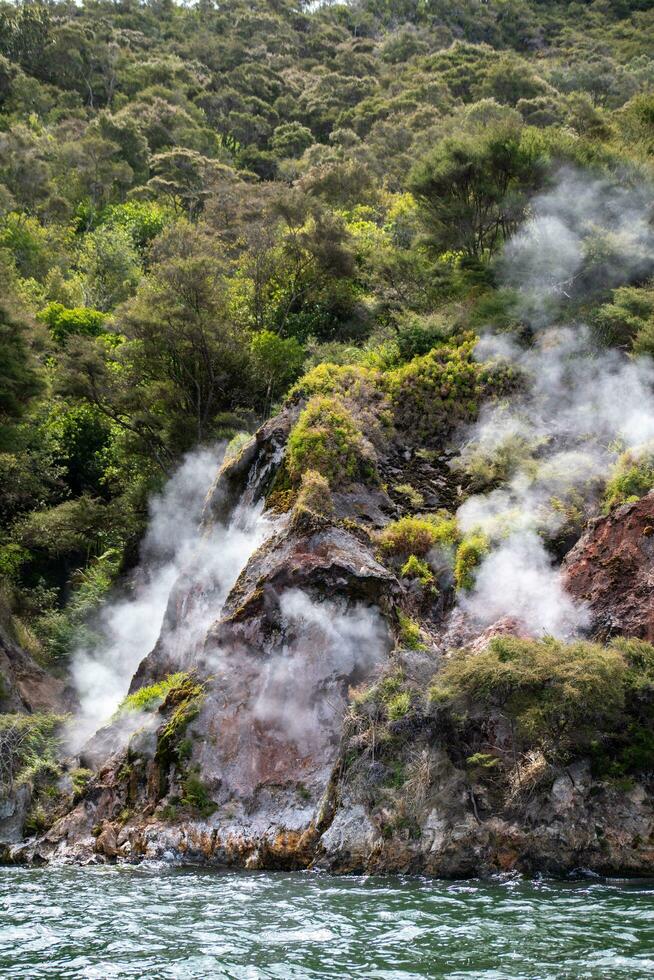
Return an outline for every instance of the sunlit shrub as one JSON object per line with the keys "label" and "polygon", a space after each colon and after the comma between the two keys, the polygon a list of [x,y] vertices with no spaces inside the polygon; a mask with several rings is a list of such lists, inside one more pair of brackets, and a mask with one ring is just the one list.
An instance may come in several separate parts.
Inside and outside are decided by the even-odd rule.
{"label": "sunlit shrub", "polygon": [[316,395],[312,398],[302,413],[289,438],[287,448],[287,468],[291,478],[296,484],[307,470],[316,470],[333,486],[342,485],[358,481],[374,482],[376,478],[372,454],[350,412],[337,398]]}
{"label": "sunlit shrub", "polygon": [[652,734],[652,695],[654,691],[654,646],[643,641],[617,638],[606,647],[584,641],[566,643],[552,639],[526,640],[506,636],[494,638],[482,653],[457,652],[436,677],[429,694],[433,703],[451,711],[464,724],[469,712],[474,711],[476,716],[501,715],[511,720],[517,743],[514,747],[523,751],[537,748],[549,758],[564,758],[584,752],[590,753],[599,773],[616,775],[632,771],[648,771],[654,763],[654,738]]}
{"label": "sunlit shrub", "polygon": [[455,519],[446,512],[435,515],[428,515],[423,517],[407,516],[388,524],[379,535],[379,543],[384,554],[408,558],[411,554],[421,559],[435,546],[452,547],[458,541],[458,533]]}
{"label": "sunlit shrub", "polygon": [[474,532],[463,538],[457,549],[454,564],[454,578],[457,589],[464,590],[470,590],[474,586],[475,576],[475,571],[489,551],[490,547],[490,542],[487,536],[481,532]]}
{"label": "sunlit shrub", "polygon": [[490,396],[506,393],[517,385],[517,371],[508,365],[480,363],[473,358],[476,339],[466,339],[457,343],[443,344],[424,355],[393,371],[388,372],[385,379],[393,407],[396,425],[403,430],[410,431],[414,438],[427,440],[445,435],[459,422],[474,420],[482,401]]}
{"label": "sunlit shrub", "polygon": [[628,451],[622,454],[615,465],[607,482],[604,495],[604,504],[606,512],[625,503],[638,499],[654,488],[654,445],[649,445],[636,450]]}

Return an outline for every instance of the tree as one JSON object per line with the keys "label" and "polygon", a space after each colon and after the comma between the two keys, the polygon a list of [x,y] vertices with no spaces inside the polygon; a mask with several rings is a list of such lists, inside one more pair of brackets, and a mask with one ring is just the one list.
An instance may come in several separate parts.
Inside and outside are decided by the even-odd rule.
{"label": "tree", "polygon": [[274,400],[278,398],[299,375],[305,358],[305,350],[295,337],[283,338],[269,330],[263,330],[253,336],[250,346],[252,358],[252,374],[254,382],[262,392],[264,403],[264,414],[267,414]]}
{"label": "tree", "polygon": [[41,385],[33,358],[29,346],[28,321],[15,296],[11,273],[4,263],[0,261],[0,350],[3,354],[0,358],[0,448],[8,437],[8,425],[22,415],[28,399],[39,391]]}
{"label": "tree", "polygon": [[190,220],[197,219],[210,192],[210,182],[216,178],[221,169],[228,170],[194,150],[179,148],[155,155],[152,160],[154,175],[148,182],[147,186],[150,191],[165,198],[176,211],[185,213]]}
{"label": "tree", "polygon": [[521,131],[515,127],[500,124],[491,126],[477,134],[446,137],[411,173],[409,185],[420,206],[430,243],[439,251],[458,250],[477,260],[492,255],[506,238],[514,232],[525,213],[529,193],[538,187],[543,178],[546,157],[541,143],[529,129]]}
{"label": "tree", "polygon": [[214,415],[238,404],[246,374],[248,356],[247,347],[229,315],[225,282],[225,261],[213,240],[196,233],[190,222],[182,221],[164,232],[157,243],[150,272],[142,281],[135,296],[119,313],[118,325],[133,342],[133,366],[143,379],[150,379],[153,386],[158,386],[160,400],[166,411],[176,447],[185,448],[210,437]]}
{"label": "tree", "polygon": [[126,299],[133,293],[141,274],[141,267],[139,257],[130,235],[123,227],[111,226],[101,226],[96,230],[86,235],[78,257],[78,266],[83,275],[83,286],[87,304],[101,311],[107,311]]}

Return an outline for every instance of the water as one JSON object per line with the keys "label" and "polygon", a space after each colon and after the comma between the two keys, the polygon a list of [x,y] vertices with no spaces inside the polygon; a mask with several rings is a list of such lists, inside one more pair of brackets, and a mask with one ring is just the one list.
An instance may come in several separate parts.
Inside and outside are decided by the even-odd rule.
{"label": "water", "polygon": [[645,978],[654,976],[654,882],[532,881],[517,878],[449,883],[417,879],[349,877],[337,878],[308,873],[226,873],[144,866],[136,868],[0,868],[0,976],[11,978],[239,978],[350,978],[414,980],[421,978],[500,980],[507,978],[603,978]]}

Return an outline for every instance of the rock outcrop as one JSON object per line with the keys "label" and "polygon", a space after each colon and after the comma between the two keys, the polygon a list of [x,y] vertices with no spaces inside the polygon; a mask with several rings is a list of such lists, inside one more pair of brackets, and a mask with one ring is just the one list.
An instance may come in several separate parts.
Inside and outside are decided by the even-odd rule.
{"label": "rock outcrop", "polygon": [[10,635],[8,631],[0,626],[0,713],[19,712],[46,712],[63,713],[74,708],[74,694],[71,688],[62,680],[45,671]]}
{"label": "rock outcrop", "polygon": [[[623,783],[594,777],[589,760],[553,763],[537,752],[520,757],[501,788],[454,750],[448,719],[424,695],[437,668],[452,646],[466,644],[473,657],[494,637],[523,634],[517,621],[504,619],[482,633],[453,611],[443,595],[420,600],[425,616],[422,638],[404,642],[402,619],[416,607],[415,586],[396,577],[376,554],[374,527],[399,507],[381,489],[343,488],[334,494],[339,509],[328,518],[310,513],[276,516],[272,535],[254,551],[203,637],[183,663],[173,663],[161,642],[141,663],[131,691],[164,681],[175,667],[187,672],[154,708],[140,716],[125,714],[92,740],[81,760],[96,772],[73,807],[42,836],[7,850],[14,860],[136,861],[146,858],[175,858],[251,868],[323,867],[332,871],[411,872],[458,876],[510,869],[560,871],[583,867],[606,873],[654,873],[654,801],[647,778]],[[594,523],[564,564],[570,592],[590,605],[599,637],[618,633],[653,638],[654,494]],[[268,423],[239,459],[224,467],[210,495],[206,521],[225,520],[245,498],[256,503],[270,490],[291,422],[286,416]],[[417,706],[412,712],[391,711],[380,721],[378,691],[399,677]],[[193,597],[182,580],[173,598],[165,628],[177,627],[193,610]],[[501,713],[481,720],[489,745],[510,746],[512,735]]]}
{"label": "rock outcrop", "polygon": [[627,635],[654,642],[654,491],[639,500],[624,505],[605,517],[596,519],[565,559],[563,566],[564,580],[568,591],[576,598],[588,604],[592,617],[592,634],[601,640],[615,635]]}

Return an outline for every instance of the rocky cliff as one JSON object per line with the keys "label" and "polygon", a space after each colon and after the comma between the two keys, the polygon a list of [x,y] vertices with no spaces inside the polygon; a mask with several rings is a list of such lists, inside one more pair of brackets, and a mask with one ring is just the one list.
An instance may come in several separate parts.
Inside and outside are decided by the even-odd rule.
{"label": "rocky cliff", "polygon": [[[473,703],[461,714],[430,692],[459,646],[476,658],[504,637],[528,643],[528,631],[517,619],[479,624],[457,607],[451,569],[432,547],[427,573],[415,560],[400,568],[380,546],[382,528],[413,511],[406,499],[407,473],[424,512],[438,513],[458,495],[444,454],[427,453],[408,439],[370,442],[361,453],[375,464],[375,479],[353,478],[344,459],[341,479],[293,481],[288,437],[297,425],[299,407],[291,407],[261,429],[237,459],[223,466],[207,500],[206,526],[242,519],[243,507],[265,509],[271,527],[264,543],[255,550],[200,640],[173,655],[164,635],[192,616],[199,598],[192,581],[182,579],[172,594],[161,641],[139,666],[127,701],[112,723],[87,744],[80,761],[93,775],[46,833],[8,850],[14,860],[132,861],[171,857],[252,868],[326,867],[333,871],[400,871],[452,876],[506,869],[563,871],[583,867],[606,873],[654,873],[654,804],[649,761],[621,770],[612,735],[600,749],[614,761],[601,767],[596,744],[580,745],[557,729],[567,748],[529,740],[500,702]],[[589,638],[604,641],[616,635],[653,639],[654,492],[595,521],[563,561],[568,590],[591,608]],[[626,699],[638,700],[638,712],[622,723],[623,733],[651,720],[651,679],[627,690]]]}

